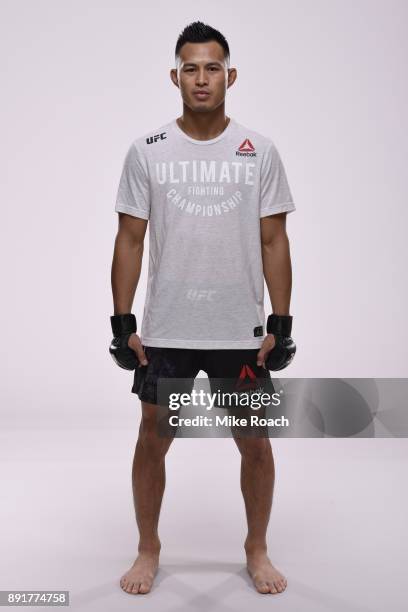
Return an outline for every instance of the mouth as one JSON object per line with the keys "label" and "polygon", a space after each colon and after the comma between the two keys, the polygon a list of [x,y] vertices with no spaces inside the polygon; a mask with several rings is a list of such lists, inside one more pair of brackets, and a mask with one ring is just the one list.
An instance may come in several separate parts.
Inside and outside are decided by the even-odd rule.
{"label": "mouth", "polygon": [[207,99],[210,95],[211,94],[207,91],[194,91],[193,94],[197,99],[202,100]]}

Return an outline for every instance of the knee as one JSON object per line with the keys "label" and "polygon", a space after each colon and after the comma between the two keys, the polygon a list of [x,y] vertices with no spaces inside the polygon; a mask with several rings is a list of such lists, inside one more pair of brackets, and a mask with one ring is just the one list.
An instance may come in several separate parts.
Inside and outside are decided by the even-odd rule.
{"label": "knee", "polygon": [[139,431],[138,444],[149,456],[159,459],[164,457],[168,450],[172,440],[170,437],[164,437],[159,435],[159,431],[157,426],[157,422],[155,418],[147,417],[143,416],[141,422]]}
{"label": "knee", "polygon": [[255,462],[260,462],[270,457],[272,453],[271,446],[269,438],[241,438],[236,440],[237,445],[241,454],[244,459]]}

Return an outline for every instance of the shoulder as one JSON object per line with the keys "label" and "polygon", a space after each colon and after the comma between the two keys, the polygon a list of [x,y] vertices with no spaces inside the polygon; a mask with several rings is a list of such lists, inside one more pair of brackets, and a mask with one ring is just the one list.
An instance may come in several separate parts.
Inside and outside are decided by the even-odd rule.
{"label": "shoulder", "polygon": [[131,158],[140,158],[140,160],[146,159],[163,147],[166,142],[171,125],[171,121],[149,130],[136,137],[131,143],[128,154]]}
{"label": "shoulder", "polygon": [[240,140],[239,148],[247,149],[249,150],[253,148],[253,151],[263,157],[267,153],[277,153],[277,148],[273,139],[268,135],[263,134],[239,122],[235,121],[236,130]]}

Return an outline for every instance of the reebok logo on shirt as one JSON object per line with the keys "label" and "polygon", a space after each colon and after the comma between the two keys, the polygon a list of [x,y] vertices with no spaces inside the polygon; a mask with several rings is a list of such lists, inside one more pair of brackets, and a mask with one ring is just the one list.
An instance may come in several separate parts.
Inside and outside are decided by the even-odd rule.
{"label": "reebok logo on shirt", "polygon": [[242,143],[236,152],[236,156],[255,157],[256,155],[255,148],[247,137]]}

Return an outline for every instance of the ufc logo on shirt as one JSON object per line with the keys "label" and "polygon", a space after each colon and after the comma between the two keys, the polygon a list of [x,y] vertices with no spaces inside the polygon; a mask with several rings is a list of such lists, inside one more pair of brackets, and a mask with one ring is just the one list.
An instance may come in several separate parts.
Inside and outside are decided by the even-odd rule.
{"label": "ufc logo on shirt", "polygon": [[217,292],[214,290],[207,290],[201,289],[203,290],[190,289],[187,293],[187,299],[197,301],[203,300],[208,301],[212,301],[213,299],[213,295]]}
{"label": "ufc logo on shirt", "polygon": [[147,144],[151,144],[157,142],[158,140],[162,140],[167,138],[166,136],[166,132],[162,132],[162,133],[154,135],[147,138],[146,139]]}

